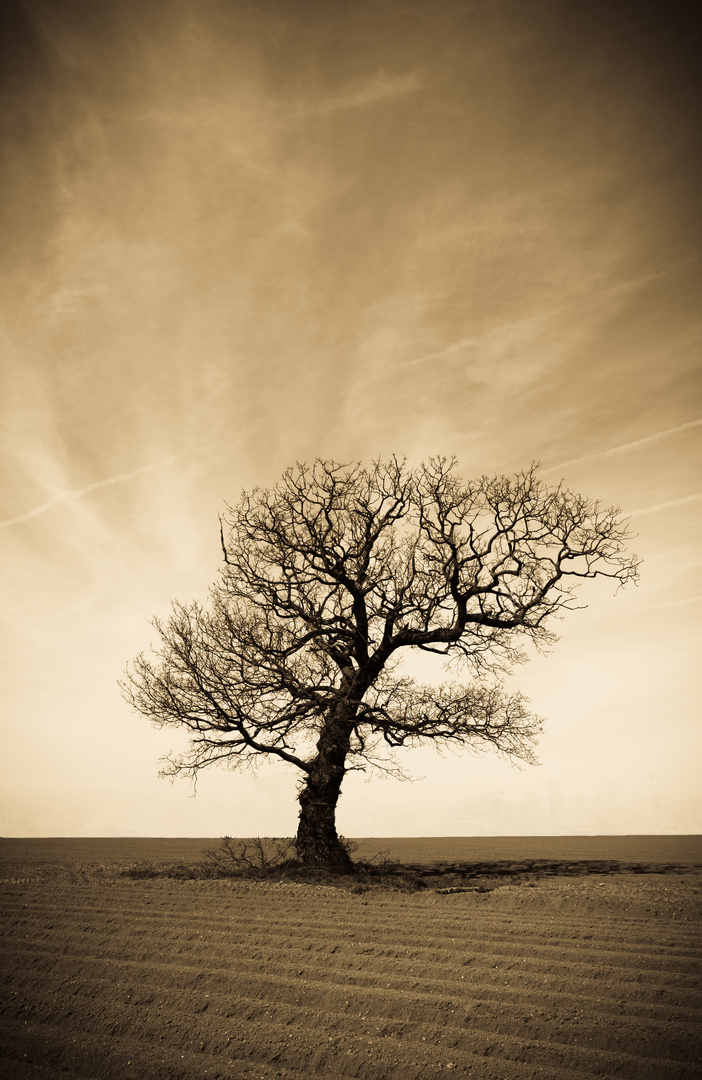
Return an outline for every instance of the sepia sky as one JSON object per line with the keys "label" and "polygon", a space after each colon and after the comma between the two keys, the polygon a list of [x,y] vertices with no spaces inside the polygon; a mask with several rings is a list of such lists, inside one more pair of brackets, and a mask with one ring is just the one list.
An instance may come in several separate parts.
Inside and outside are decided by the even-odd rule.
{"label": "sepia sky", "polygon": [[613,596],[611,585],[582,590],[587,607],[563,620],[556,649],[515,672],[515,682],[548,720],[537,768],[515,769],[501,759],[415,750],[404,759],[416,783],[348,776],[337,819],[345,836],[702,832],[700,658],[702,478],[699,54],[692,4],[555,0],[340,0],[22,0],[7,9],[1,62],[0,245],[2,692],[1,835],[291,835],[296,828],[295,773],[271,764],[257,774],[203,773],[196,789],[157,779],[158,759],[179,743],[129,711],[116,686],[127,661],[155,637],[146,620],[167,613],[171,599],[203,598],[219,567],[218,511],[245,487],[270,484],[295,460],[456,454],[464,475],[516,471],[539,459],[545,476],[629,513],[643,567],[640,585]]}

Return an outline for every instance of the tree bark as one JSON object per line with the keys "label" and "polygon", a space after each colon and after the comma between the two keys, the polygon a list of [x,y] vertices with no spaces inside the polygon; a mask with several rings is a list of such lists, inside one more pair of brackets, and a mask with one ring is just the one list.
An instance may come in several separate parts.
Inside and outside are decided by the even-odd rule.
{"label": "tree bark", "polygon": [[330,869],[342,872],[351,872],[353,863],[336,830],[335,815],[342,781],[346,771],[345,762],[349,749],[352,724],[331,717],[322,730],[317,746],[317,754],[310,764],[310,769],[299,795],[300,811],[296,845],[297,857],[304,866]]}

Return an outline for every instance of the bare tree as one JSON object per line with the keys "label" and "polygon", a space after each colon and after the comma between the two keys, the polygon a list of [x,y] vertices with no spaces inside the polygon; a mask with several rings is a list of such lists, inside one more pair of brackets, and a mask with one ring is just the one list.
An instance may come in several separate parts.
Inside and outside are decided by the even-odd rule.
{"label": "bare tree", "polygon": [[[621,585],[637,578],[637,561],[624,551],[629,535],[618,511],[538,480],[535,468],[511,478],[499,476],[464,483],[456,473],[456,460],[437,457],[413,470],[395,457],[366,467],[321,461],[288,469],[272,489],[247,492],[220,520],[223,566],[207,603],[174,604],[170,619],[153,623],[160,636],[160,649],[135,659],[122,689],[133,706],[157,725],[186,728],[192,737],[187,753],[167,760],[164,775],[196,777],[200,769],[216,763],[236,767],[275,757],[301,770],[297,855],[304,864],[349,869],[350,859],[336,832],[335,814],[343,777],[351,768],[392,767],[394,749],[424,742],[485,748],[531,763],[542,721],[528,711],[522,694],[505,692],[498,678],[524,657],[520,646],[529,641],[541,648],[555,640],[548,624],[574,605],[574,588],[582,578],[610,577]],[[472,682],[422,686],[402,671],[401,658],[411,649],[437,654],[472,674]]]}

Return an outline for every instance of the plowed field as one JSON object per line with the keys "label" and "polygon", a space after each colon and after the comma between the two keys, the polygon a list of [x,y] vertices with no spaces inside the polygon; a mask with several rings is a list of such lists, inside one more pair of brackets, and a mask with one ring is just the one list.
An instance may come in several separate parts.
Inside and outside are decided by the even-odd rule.
{"label": "plowed field", "polygon": [[3,994],[0,1024],[0,1072],[17,1080],[229,1078],[244,1080],[316,1080],[320,1077],[412,1080],[440,1076],[462,1076],[485,1080],[572,1080],[590,1076],[653,1080],[700,1077],[702,1020],[700,878],[692,867],[676,872],[528,878],[477,891],[439,892],[440,879],[414,894],[380,888],[356,893],[329,885],[161,879],[129,880],[116,873],[46,867],[3,870],[1,961]]}

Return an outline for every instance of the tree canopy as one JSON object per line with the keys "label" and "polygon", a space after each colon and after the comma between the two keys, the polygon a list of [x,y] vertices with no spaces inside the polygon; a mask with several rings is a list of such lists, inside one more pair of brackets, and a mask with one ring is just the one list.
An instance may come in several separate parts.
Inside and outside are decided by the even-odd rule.
{"label": "tree canopy", "polygon": [[[415,469],[395,457],[366,466],[319,460],[289,468],[274,487],[246,492],[219,519],[223,564],[206,603],[174,603],[170,618],[153,622],[161,644],[132,663],[122,690],[133,706],[156,724],[187,729],[191,737],[187,752],[167,759],[164,774],[192,776],[213,763],[236,768],[276,757],[301,771],[297,853],[303,863],[348,868],[348,857],[336,833],[335,813],[344,774],[351,768],[392,767],[394,750],[425,742],[488,749],[531,763],[542,721],[528,710],[524,696],[505,691],[500,678],[523,658],[526,643],[542,648],[554,640],[552,621],[576,605],[575,591],[581,580],[607,576],[621,586],[637,578],[637,560],[627,553],[628,532],[620,511],[539,480],[536,466],[518,475],[461,480],[455,459],[433,458]],[[419,683],[404,671],[401,661],[410,649],[440,655],[458,677],[439,685]]]}

